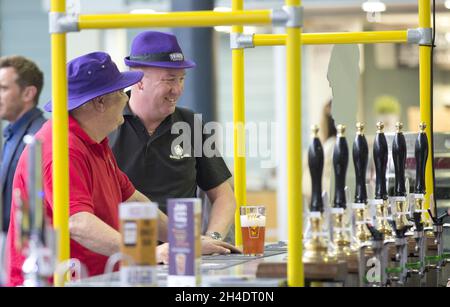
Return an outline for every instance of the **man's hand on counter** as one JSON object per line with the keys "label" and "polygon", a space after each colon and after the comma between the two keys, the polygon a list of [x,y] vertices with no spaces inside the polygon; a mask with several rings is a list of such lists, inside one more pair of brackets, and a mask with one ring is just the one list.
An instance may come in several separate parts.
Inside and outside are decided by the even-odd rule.
{"label": "man's hand on counter", "polygon": [[207,236],[201,236],[202,246],[202,255],[221,254],[237,253],[239,254],[243,252],[238,248],[229,243],[219,240],[212,239],[211,237]]}
{"label": "man's hand on counter", "polygon": [[[201,236],[202,251],[202,255],[221,254],[225,254],[236,253],[240,254],[243,252],[238,248],[229,243],[222,241],[213,239],[207,236]],[[158,245],[156,251],[157,263],[168,264],[169,260],[169,243],[163,243],[165,244]]]}

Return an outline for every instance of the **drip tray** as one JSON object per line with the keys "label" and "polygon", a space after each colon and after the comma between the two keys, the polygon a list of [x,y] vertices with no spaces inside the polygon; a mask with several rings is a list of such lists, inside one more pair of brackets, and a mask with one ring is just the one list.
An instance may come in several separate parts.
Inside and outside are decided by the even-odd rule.
{"label": "drip tray", "polygon": [[267,249],[262,256],[249,256],[241,254],[223,254],[203,256],[202,259],[203,261],[216,260],[226,261],[233,260],[237,260],[248,261],[272,256],[285,253],[285,251],[278,250],[270,251],[272,250],[267,251]]}

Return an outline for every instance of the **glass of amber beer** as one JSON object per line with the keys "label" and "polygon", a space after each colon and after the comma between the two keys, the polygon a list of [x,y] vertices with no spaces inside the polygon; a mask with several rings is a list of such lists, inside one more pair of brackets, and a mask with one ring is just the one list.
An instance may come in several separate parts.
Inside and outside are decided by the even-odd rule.
{"label": "glass of amber beer", "polygon": [[243,248],[243,255],[258,256],[264,254],[265,230],[266,219],[265,208],[264,206],[242,206],[240,209],[240,216],[242,236]]}

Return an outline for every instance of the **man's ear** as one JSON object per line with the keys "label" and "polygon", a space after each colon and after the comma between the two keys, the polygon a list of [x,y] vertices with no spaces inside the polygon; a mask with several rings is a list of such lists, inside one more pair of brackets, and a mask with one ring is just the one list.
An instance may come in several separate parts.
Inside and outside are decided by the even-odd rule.
{"label": "man's ear", "polygon": [[144,85],[142,81],[138,81],[140,82],[136,83],[136,85],[138,89],[139,90],[143,90],[144,89]]}
{"label": "man's ear", "polygon": [[34,102],[35,98],[37,94],[37,89],[36,87],[31,85],[32,86],[26,86],[22,92],[22,96],[24,101],[29,102]]}
{"label": "man's ear", "polygon": [[104,100],[102,96],[93,99],[93,105],[95,109],[96,110],[101,113],[105,112],[106,110],[105,100]]}

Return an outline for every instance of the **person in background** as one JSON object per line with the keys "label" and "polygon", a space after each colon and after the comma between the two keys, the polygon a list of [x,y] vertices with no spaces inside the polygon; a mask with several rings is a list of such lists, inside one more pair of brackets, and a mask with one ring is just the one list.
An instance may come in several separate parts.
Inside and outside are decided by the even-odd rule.
{"label": "person in background", "polygon": [[335,122],[331,112],[332,108],[332,100],[329,100],[325,105],[323,109],[321,123],[321,140],[324,152],[324,160],[323,183],[323,188],[328,194],[331,198],[330,192],[331,192],[332,177],[334,180],[333,161],[333,154],[334,148],[336,141],[337,131]]}
{"label": "person in background", "polygon": [[[203,149],[204,141],[208,136],[203,131],[203,123],[194,116],[194,112],[185,108],[177,107],[177,103],[184,90],[185,69],[193,68],[197,64],[185,58],[175,36],[171,34],[153,31],[145,31],[136,36],[132,43],[130,55],[125,58],[125,63],[133,71],[139,71],[144,73],[143,79],[132,87],[130,100],[124,111],[125,123],[110,136],[110,144],[119,166],[128,176],[135,186],[147,196],[158,203],[162,211],[166,212],[166,199],[171,198],[187,198],[196,197],[199,188],[206,193],[212,206],[204,240],[222,240],[228,233],[234,221],[236,203],[231,186],[227,180],[232,176],[217,150],[212,155],[206,155]],[[190,144],[176,144],[178,133],[173,131],[178,123],[186,123],[191,131]],[[201,152],[198,156],[194,151],[196,138],[200,140]],[[195,127],[200,127],[202,131],[197,131]]]}
{"label": "person in background", "polygon": [[[142,80],[143,73],[138,71],[121,73],[108,54],[101,52],[94,52],[74,59],[67,64],[68,77],[69,147],[69,225],[71,258],[75,258],[85,265],[90,276],[103,274],[108,257],[120,251],[122,238],[119,232],[118,206],[122,202],[149,202],[150,200],[136,189],[125,174],[120,170],[109,146],[107,136],[123,123],[123,110],[128,101],[128,97],[122,90]],[[45,212],[48,220],[52,222],[53,215],[52,134],[52,122],[48,120],[35,136],[42,142],[42,168]],[[25,258],[21,251],[16,249],[16,228],[21,226],[12,217],[7,238],[7,285],[12,286],[23,284],[23,278],[21,270]],[[27,166],[28,158],[28,148],[26,146],[18,164],[13,183],[14,190],[20,191],[21,198],[26,202],[28,178]],[[202,252],[207,254],[216,253],[227,253],[226,243],[216,244],[209,242],[202,242]],[[160,241],[167,241],[167,216],[159,210],[158,223],[158,233]],[[156,257],[159,262],[168,262],[168,243],[157,246]],[[14,198],[12,204],[11,217],[15,216],[18,204]],[[52,101],[45,106],[46,111],[52,112]]]}
{"label": "person in background", "polygon": [[33,61],[22,56],[8,56],[0,58],[0,119],[10,122],[3,131],[4,142],[2,152],[0,168],[1,196],[2,210],[0,214],[1,231],[7,232],[9,224],[12,193],[13,178],[19,158],[25,146],[22,138],[26,135],[33,135],[39,130],[46,120],[43,115],[42,111],[37,108],[44,81],[43,73]]}

